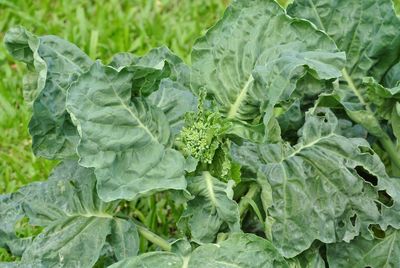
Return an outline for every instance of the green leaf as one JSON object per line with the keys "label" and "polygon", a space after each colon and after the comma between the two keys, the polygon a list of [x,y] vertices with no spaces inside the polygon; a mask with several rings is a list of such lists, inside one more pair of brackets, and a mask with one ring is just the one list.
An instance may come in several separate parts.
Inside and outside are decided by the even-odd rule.
{"label": "green leaf", "polygon": [[213,242],[223,223],[227,224],[231,232],[236,232],[240,231],[239,212],[237,203],[232,199],[233,195],[232,187],[233,185],[233,180],[226,183],[222,182],[211,176],[208,172],[204,172],[202,176],[192,177],[188,178],[188,191],[195,197],[188,202],[186,210],[183,213],[179,223],[185,230],[187,227],[191,234],[192,240],[203,243],[209,242]]}
{"label": "green leaf", "polygon": [[201,38],[197,40],[192,52],[192,85],[195,90],[205,89],[217,102],[220,112],[233,121],[239,120],[238,126],[234,131],[238,136],[252,137],[246,131],[247,127],[242,124],[256,125],[262,121],[253,122],[254,118],[264,114],[264,124],[267,125],[272,116],[272,110],[275,104],[290,97],[296,86],[296,81],[308,72],[318,79],[329,79],[339,77],[344,60],[344,53],[340,53],[333,41],[322,32],[315,29],[309,22],[290,18],[278,4],[271,0],[256,0],[252,1],[236,0],[226,11],[224,17]]}
{"label": "green leaf", "polygon": [[391,0],[383,0],[378,2],[374,0],[356,0],[352,1],[340,0],[296,0],[293,4],[288,7],[288,14],[293,16],[307,19],[313,22],[317,27],[325,32],[334,39],[339,49],[346,52],[347,61],[346,66],[347,72],[354,81],[356,86],[360,84],[363,77],[369,75],[380,81],[389,68],[396,62],[399,48],[400,48],[400,21],[393,12],[392,4]]}
{"label": "green leaf", "polygon": [[197,97],[186,88],[178,82],[174,81],[170,79],[165,79],[161,81],[161,82],[158,90],[149,95],[148,99],[150,103],[158,107],[163,111],[167,118],[171,129],[172,135],[177,135],[182,128],[184,124],[184,115],[188,112],[195,112],[197,103]]}
{"label": "green leaf", "polygon": [[122,219],[115,219],[113,222],[111,233],[110,241],[109,242],[114,251],[117,260],[121,260],[127,258],[131,256],[137,256],[139,249],[139,239],[138,232],[136,226],[133,222]]}
{"label": "green leaf", "polygon": [[390,120],[393,109],[395,109],[396,104],[400,102],[400,85],[396,86],[392,88],[387,88],[379,84],[375,79],[371,77],[366,77],[363,81],[367,88],[367,94],[368,100],[371,106],[372,106],[377,110],[375,111],[382,119]]}
{"label": "green leaf", "polygon": [[158,87],[161,80],[168,77],[174,81],[178,81],[183,86],[188,86],[189,82],[189,69],[180,58],[175,55],[166,47],[161,47],[150,50],[146,55],[139,57],[129,53],[120,53],[115,55],[109,65],[119,70],[125,67],[131,72],[133,73],[132,91],[134,95],[139,94],[143,96],[147,96],[159,88]]}
{"label": "green leaf", "polygon": [[224,268],[237,267],[244,268],[261,267],[270,268],[289,267],[286,262],[270,242],[253,234],[232,234],[228,239],[217,244],[206,244],[197,248],[190,254],[181,256],[179,253],[161,252],[156,252],[146,253],[133,258],[127,259],[110,266],[110,268],[127,267],[153,267],[190,268],[206,268],[213,267]]}
{"label": "green leaf", "polygon": [[394,10],[395,10],[396,15],[400,17],[400,0],[392,0]]}
{"label": "green leaf", "polygon": [[386,178],[386,179],[378,181],[378,187],[380,195],[379,206],[382,214],[380,226],[385,230],[389,226],[393,227],[400,230],[400,180],[397,178]]}
{"label": "green leaf", "polygon": [[400,77],[400,62],[399,62],[391,68],[390,69],[386,74],[383,81],[383,85],[386,87],[390,88],[395,87],[399,85]]}
{"label": "green leaf", "polygon": [[368,240],[362,237],[359,237],[349,243],[341,243],[328,245],[327,255],[328,257],[329,267],[335,268],[338,267],[349,267],[360,268],[369,267],[373,268],[388,267],[400,267],[400,231],[391,229],[385,233],[384,238],[376,238],[372,240]]}
{"label": "green leaf", "polygon": [[[350,118],[364,127],[373,135],[377,137],[381,145],[392,161],[391,170],[400,169],[400,159],[397,151],[393,149],[394,145],[390,137],[381,126],[379,119],[374,113],[366,97],[366,91],[362,84],[363,77],[371,76],[378,81],[385,79],[389,70],[398,60],[398,52],[400,48],[400,20],[394,13],[391,0],[376,1],[372,0],[341,1],[327,0],[320,1],[310,0],[298,0],[288,8],[288,14],[310,20],[319,28],[333,38],[340,49],[346,52],[347,59],[346,68],[342,69],[343,78],[335,92]],[[391,173],[396,176],[396,171]]]}
{"label": "green leaf", "polygon": [[22,28],[13,28],[6,33],[5,40],[5,45],[13,57],[17,60],[27,63],[28,67],[32,72],[25,76],[24,95],[29,102],[33,102],[33,114],[29,126],[29,130],[33,140],[32,147],[35,154],[50,159],[57,159],[76,156],[76,147],[79,140],[78,134],[65,108],[66,92],[69,87],[76,79],[78,75],[87,70],[92,63],[91,59],[77,47],[67,41],[55,36],[47,36],[37,37]]}
{"label": "green leaf", "polygon": [[45,62],[39,54],[38,51],[40,44],[40,39],[20,26],[15,28],[11,28],[6,34],[4,38],[4,44],[9,53],[17,60],[26,63],[31,72],[25,77],[24,94],[25,99],[29,102],[33,102],[44,87],[45,85],[47,73],[47,66]]}
{"label": "green leaf", "polygon": [[[136,228],[133,223],[115,218],[113,214],[118,202],[106,203],[98,199],[96,191],[96,181],[93,170],[81,167],[74,161],[61,163],[46,182],[34,183],[22,188],[16,193],[12,194],[12,198],[16,200],[15,205],[23,208],[23,214],[29,218],[31,224],[45,227],[42,233],[35,237],[22,254],[21,265],[28,264],[37,267],[52,267],[56,266],[69,267],[92,267],[99,257],[107,239],[111,239],[111,244],[118,259],[136,255],[139,241]],[[127,246],[132,247],[126,250]]]}
{"label": "green leaf", "polygon": [[384,165],[379,158],[369,147],[367,141],[357,138],[347,138],[338,134],[338,121],[331,111],[325,109],[317,110],[313,113],[306,113],[306,123],[301,130],[299,142],[293,147],[287,144],[271,144],[257,145],[249,143],[236,147],[233,153],[234,159],[252,171],[259,173],[258,180],[264,191],[272,193],[272,201],[266,202],[268,216],[266,225],[270,224],[273,242],[282,252],[285,257],[293,257],[310,247],[314,240],[319,240],[325,243],[331,243],[343,241],[349,241],[360,233],[368,237],[370,233],[368,229],[369,224],[380,222],[382,216],[375,202],[378,202],[378,190],[374,188],[368,180],[372,177],[378,180],[387,178]]}
{"label": "green leaf", "polygon": [[290,267],[295,268],[325,268],[326,264],[320,253],[320,249],[318,243],[315,244],[317,245],[312,245],[309,249],[294,258],[288,260]]}
{"label": "green leaf", "polygon": [[119,199],[134,199],[140,196],[154,192],[169,189],[181,190],[186,188],[186,182],[184,178],[184,171],[185,159],[179,152],[166,147],[170,139],[170,130],[166,116],[160,109],[150,104],[143,97],[132,97],[131,84],[134,74],[127,68],[118,71],[111,67],[104,66],[97,62],[91,68],[88,72],[80,76],[77,82],[72,85],[67,96],[67,108],[77,125],[81,139],[78,148],[79,162],[82,166],[95,168],[95,172],[98,182],[98,194],[103,200],[108,201]]}
{"label": "green leaf", "polygon": [[276,0],[277,3],[283,8],[287,8],[287,6],[294,2],[294,0]]}

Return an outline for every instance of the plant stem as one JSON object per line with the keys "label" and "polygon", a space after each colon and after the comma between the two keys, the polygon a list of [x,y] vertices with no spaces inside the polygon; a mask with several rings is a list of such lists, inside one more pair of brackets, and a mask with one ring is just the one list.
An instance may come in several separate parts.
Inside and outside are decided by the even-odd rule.
{"label": "plant stem", "polygon": [[[391,160],[393,165],[397,168],[400,169],[400,156],[396,150],[396,146],[395,145],[387,134],[386,132],[382,131],[383,132],[381,136],[377,136],[378,139],[380,143],[386,152],[389,156]],[[348,84],[350,88],[358,98],[361,104],[363,104],[368,113],[372,114],[373,116],[373,113],[367,102],[365,100],[355,85],[354,82],[348,73],[346,69],[343,69],[342,72],[344,78]],[[367,129],[368,129],[368,126],[363,126]],[[379,125],[379,122],[376,118],[376,120]],[[363,124],[360,121],[361,125]]]}
{"label": "plant stem", "polygon": [[149,230],[143,226],[137,225],[138,232],[145,238],[149,241],[158,246],[162,249],[166,251],[171,251],[171,245],[165,240],[159,236]]}
{"label": "plant stem", "polygon": [[400,156],[396,149],[396,147],[391,140],[389,136],[386,135],[382,137],[379,140],[382,146],[385,150],[386,152],[389,156],[391,160],[393,165],[398,169],[400,169]]}
{"label": "plant stem", "polygon": [[345,68],[342,70],[342,74],[344,78],[348,84],[350,88],[358,98],[362,105],[363,104],[365,106],[368,111],[370,111],[370,109],[362,95],[361,95],[359,91],[356,87],[352,79]]}
{"label": "plant stem", "polygon": [[149,241],[158,246],[162,249],[166,251],[171,251],[171,245],[166,240],[154,233],[149,230],[145,227],[138,221],[120,213],[116,215],[116,216],[123,219],[130,220],[134,222],[139,233],[145,238]]}
{"label": "plant stem", "polygon": [[241,217],[246,211],[249,205],[248,199],[249,200],[253,199],[255,195],[259,192],[260,188],[259,187],[256,183],[252,183],[254,184],[251,184],[248,191],[244,197],[242,197],[239,203],[239,212]]}

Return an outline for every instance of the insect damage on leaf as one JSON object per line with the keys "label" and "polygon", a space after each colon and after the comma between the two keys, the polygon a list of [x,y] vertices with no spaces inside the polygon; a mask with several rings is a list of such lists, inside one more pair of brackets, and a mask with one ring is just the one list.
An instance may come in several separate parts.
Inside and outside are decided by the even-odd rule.
{"label": "insect damage on leaf", "polygon": [[13,194],[0,195],[0,263],[0,267],[167,267],[176,268],[229,267],[345,267],[400,267],[400,61],[400,19],[396,16],[392,0],[279,0],[233,0],[222,18],[194,44],[190,67],[165,47],[157,48],[140,57],[127,53],[118,53],[109,64],[92,60],[75,45],[55,36],[36,36],[21,27],[9,30],[5,37],[6,48],[15,59],[26,63],[29,69],[24,90],[33,112],[29,127],[33,139],[32,148],[35,155],[61,161],[47,181],[29,184]]}

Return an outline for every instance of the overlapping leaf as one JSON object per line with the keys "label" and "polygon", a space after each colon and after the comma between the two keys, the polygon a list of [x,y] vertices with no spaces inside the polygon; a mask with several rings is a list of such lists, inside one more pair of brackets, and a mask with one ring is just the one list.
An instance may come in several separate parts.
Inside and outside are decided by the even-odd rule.
{"label": "overlapping leaf", "polygon": [[367,84],[367,94],[370,105],[375,108],[377,116],[382,119],[387,120],[392,127],[393,132],[399,142],[400,140],[400,83],[396,86],[392,88],[386,88],[376,82],[373,78],[369,77],[363,81]]}
{"label": "overlapping leaf", "polygon": [[288,7],[288,13],[293,16],[307,19],[313,22],[317,27],[325,32],[334,39],[339,49],[346,52],[347,61],[346,66],[347,72],[355,82],[356,86],[360,84],[363,77],[369,75],[380,81],[388,69],[396,62],[400,45],[400,21],[394,13],[391,0],[376,1],[372,0],[357,0],[353,1],[339,0],[298,0]]}
{"label": "overlapping leaf", "polygon": [[188,190],[194,197],[194,199],[189,201],[186,209],[181,218],[180,223],[184,228],[186,227],[190,232],[193,240],[202,243],[213,242],[223,223],[229,226],[230,231],[235,232],[240,231],[238,204],[232,199],[233,195],[232,187],[233,181],[226,183],[222,182],[212,176],[207,172],[205,172],[200,176],[188,178]]}
{"label": "overlapping leaf", "polygon": [[[288,99],[294,90],[297,80],[306,74],[308,70],[315,77],[321,79],[329,79],[338,77],[344,61],[344,54],[339,52],[332,40],[323,33],[315,29],[309,22],[290,18],[285,13],[274,1],[257,0],[251,1],[238,0],[232,3],[221,20],[196,42],[192,54],[193,69],[192,74],[192,86],[197,90],[204,88],[217,101],[220,111],[228,118],[239,122],[232,131],[242,137],[251,137],[251,125],[256,124],[254,120],[265,112],[264,123],[268,124],[272,116],[272,109],[277,102]],[[250,123],[250,127],[245,126]]]}
{"label": "overlapping leaf", "polygon": [[33,139],[32,146],[33,150],[36,155],[51,159],[58,159],[68,157],[74,157],[76,154],[76,148],[79,138],[78,134],[68,114],[65,109],[65,101],[66,91],[77,76],[89,68],[92,62],[89,57],[74,45],[65,40],[55,36],[47,36],[37,37],[22,28],[15,28],[6,33],[5,40],[5,45],[13,57],[17,60],[27,63],[28,67],[32,72],[25,76],[24,94],[27,100],[33,102],[33,113],[32,118],[29,124],[29,130]]}
{"label": "overlapping leaf", "polygon": [[170,128],[165,114],[158,108],[148,103],[145,98],[132,96],[131,85],[134,75],[128,67],[118,71],[111,67],[104,66],[99,63],[95,63],[88,72],[80,76],[77,82],[71,86],[67,99],[67,107],[77,125],[81,138],[78,150],[81,165],[95,168],[95,172],[98,182],[98,193],[103,200],[109,201],[119,199],[134,199],[141,195],[165,189],[185,189],[186,182],[183,176],[184,170],[184,158],[179,152],[165,147],[170,141]]}
{"label": "overlapping leaf", "polygon": [[272,193],[272,200],[264,200],[268,214],[273,220],[265,224],[272,224],[271,229],[273,241],[286,257],[292,257],[300,253],[309,247],[313,241],[317,239],[325,243],[331,243],[341,241],[349,241],[361,233],[369,236],[368,228],[370,224],[379,223],[381,219],[381,215],[376,204],[378,197],[378,192],[357,173],[366,172],[379,179],[387,179],[384,166],[377,155],[370,149],[368,143],[364,140],[356,138],[347,138],[336,133],[338,122],[333,113],[328,110],[317,110],[315,114],[309,113],[306,118],[306,122],[301,131],[301,137],[298,144],[293,147],[283,144],[274,144],[256,145],[248,143],[237,148],[234,152],[234,157],[246,167],[259,173],[258,178],[264,192]]}
{"label": "overlapping leaf", "polygon": [[162,79],[168,78],[174,81],[178,81],[183,86],[188,86],[189,82],[189,69],[180,58],[175,55],[166,47],[161,47],[150,50],[146,55],[139,57],[129,53],[119,53],[115,55],[110,63],[111,66],[119,70],[126,68],[133,74],[132,87],[132,92],[134,96],[140,95],[143,96],[147,96],[159,88],[159,84]]}
{"label": "overlapping leaf", "polygon": [[[313,1],[300,0],[289,6],[288,11],[290,15],[308,19],[334,39],[339,48],[346,53],[347,59],[346,68],[342,70],[343,78],[334,94],[335,98],[342,104],[350,118],[364,127],[373,135],[379,139],[380,143],[392,161],[392,170],[400,169],[400,159],[397,151],[393,149],[394,145],[388,133],[382,128],[380,118],[371,107],[367,97],[366,89],[362,82],[365,76],[370,76],[379,82],[387,77],[390,69],[398,60],[400,45],[400,21],[393,9],[392,1],[388,0],[381,1],[367,0],[348,1],[342,0],[335,0]],[[394,171],[392,175],[398,174]]]}
{"label": "overlapping leaf", "polygon": [[148,253],[116,263],[109,268],[125,267],[162,267],[181,268],[185,267],[190,268],[201,268],[216,267],[220,268],[237,267],[245,268],[256,267],[274,268],[285,267],[289,267],[283,258],[269,241],[251,234],[232,234],[228,239],[217,244],[206,244],[199,247],[186,255],[182,255],[178,253],[162,252],[156,252]]}
{"label": "overlapping leaf", "polygon": [[392,229],[386,232],[384,238],[376,238],[373,240],[367,240],[361,237],[359,237],[349,243],[341,243],[330,245],[328,245],[327,255],[329,263],[329,267],[337,268],[342,267],[349,267],[360,268],[369,267],[373,268],[388,267],[400,267],[400,231]]}
{"label": "overlapping leaf", "polygon": [[[11,197],[16,207],[21,209],[18,213],[28,217],[31,224],[45,227],[42,233],[33,239],[23,252],[20,265],[32,265],[36,267],[51,267],[55,266],[68,267],[90,267],[95,264],[109,236],[116,256],[119,259],[136,255],[138,250],[138,235],[135,225],[130,221],[114,218],[113,212],[118,203],[105,203],[98,198],[96,192],[96,180],[92,170],[78,166],[75,161],[61,163],[47,182],[35,183],[25,187]],[[129,248],[125,247],[126,242],[121,240],[129,240]]]}
{"label": "overlapping leaf", "polygon": [[159,89],[151,94],[148,98],[149,102],[158,107],[163,111],[166,116],[170,126],[172,135],[177,135],[182,128],[184,124],[184,117],[185,113],[190,112],[196,111],[197,101],[197,97],[185,87],[178,82],[174,81],[170,79],[164,79],[160,84]]}

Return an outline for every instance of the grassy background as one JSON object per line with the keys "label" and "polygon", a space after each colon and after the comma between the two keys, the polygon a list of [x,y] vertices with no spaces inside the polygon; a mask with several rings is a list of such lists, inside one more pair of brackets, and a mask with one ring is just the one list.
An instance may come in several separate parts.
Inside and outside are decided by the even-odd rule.
{"label": "grassy background", "polygon": [[[94,59],[98,58],[107,61],[114,53],[127,51],[142,54],[155,46],[166,45],[188,63],[190,50],[196,38],[200,35],[220,17],[229,0],[110,0],[84,1],[70,0],[66,1],[38,0],[0,0],[0,40],[2,40],[6,31],[14,25],[21,25],[38,35],[53,34],[65,38],[78,46]],[[27,126],[31,115],[29,107],[23,102],[22,93],[22,77],[25,72],[25,67],[21,64],[16,64],[6,51],[2,41],[0,47],[0,193],[15,191],[19,187],[32,181],[46,179],[54,164],[47,160],[35,158],[31,151],[31,141]]]}

